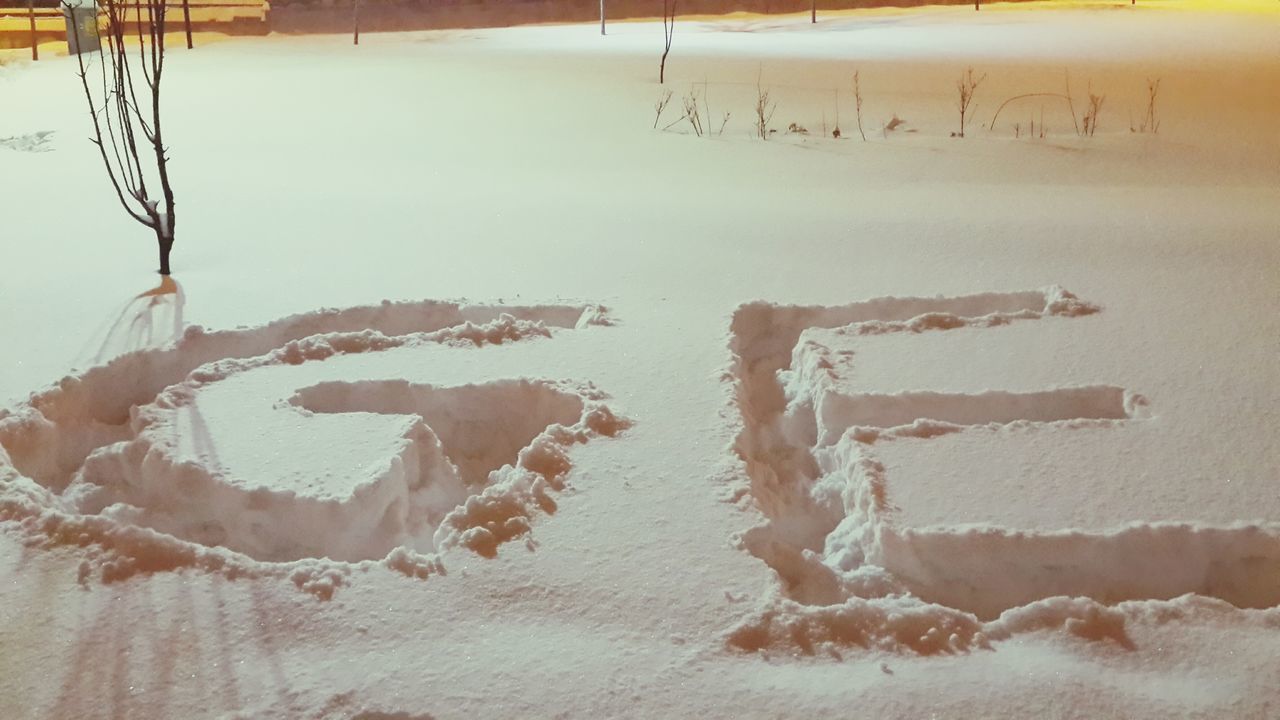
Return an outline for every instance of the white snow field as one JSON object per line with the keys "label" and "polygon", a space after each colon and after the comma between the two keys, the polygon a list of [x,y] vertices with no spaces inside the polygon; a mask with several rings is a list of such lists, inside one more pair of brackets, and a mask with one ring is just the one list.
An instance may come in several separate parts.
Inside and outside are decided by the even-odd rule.
{"label": "white snow field", "polygon": [[[559,26],[335,37],[235,38],[171,52],[164,117],[178,202],[173,279],[158,279],[153,241],[119,211],[90,143],[87,113],[67,57],[0,66],[0,718],[469,718],[473,717],[1280,718],[1280,494],[1280,6],[1164,0],[851,11],[807,16],[680,19],[666,71],[673,99],[655,123],[660,22]],[[956,82],[969,66],[982,77],[964,138],[957,138]],[[757,86],[775,102],[768,141],[755,137]],[[1090,93],[1105,97],[1093,137],[1075,133]],[[689,93],[698,92],[705,137],[680,118]],[[1148,81],[1159,80],[1155,133],[1147,116]],[[863,99],[861,140],[851,77],[857,70]]]}

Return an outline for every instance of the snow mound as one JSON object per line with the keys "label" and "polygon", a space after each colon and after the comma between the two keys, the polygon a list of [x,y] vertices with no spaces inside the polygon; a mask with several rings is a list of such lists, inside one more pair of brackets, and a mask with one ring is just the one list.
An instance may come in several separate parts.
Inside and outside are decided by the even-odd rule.
{"label": "snow mound", "polygon": [[[1110,432],[1150,421],[1149,400],[1131,389],[1102,384],[1031,391],[938,392],[924,389],[886,392],[860,390],[857,357],[863,345],[885,336],[979,331],[1019,323],[1084,317],[1101,311],[1059,287],[1042,291],[947,298],[886,298],[840,307],[787,307],[758,303],[742,306],[733,319],[731,382],[742,425],[734,449],[745,465],[750,485],[732,496],[751,503],[767,520],[740,536],[738,545],[765,561],[778,575],[780,590],[728,636],[731,645],[751,651],[783,647],[807,653],[844,644],[930,654],[968,650],[1031,629],[1061,628],[1082,638],[1126,643],[1124,616],[1113,608],[1124,601],[1167,601],[1189,594],[1219,599],[1241,609],[1280,606],[1280,523],[1268,521],[1217,526],[1195,522],[1133,521],[1106,529],[1031,529],[965,521],[913,527],[900,519],[913,516],[895,505],[895,481],[877,444],[891,440],[897,454],[924,453],[941,438],[960,436],[1024,442],[1029,437],[1057,438]],[[948,493],[957,489],[930,485],[924,479],[921,492]],[[826,337],[847,338],[834,348]],[[981,488],[981,476],[966,481]]]}
{"label": "snow mound", "polygon": [[[500,543],[527,533],[532,515],[555,510],[551,492],[563,488],[571,464],[565,449],[596,436],[614,436],[628,425],[602,404],[603,394],[591,387],[523,378],[447,387],[400,380],[327,381],[280,386],[279,380],[348,358],[421,348],[456,348],[458,352],[552,336],[552,330],[609,324],[604,309],[593,306],[487,307],[428,302],[321,311],[295,316],[261,327],[215,332],[190,327],[172,347],[139,351],[73,376],[0,415],[0,520],[12,523],[32,547],[80,547],[82,583],[95,576],[108,583],[143,573],[191,568],[237,576],[277,576],[318,597],[328,598],[356,572],[379,566],[417,579],[444,572],[435,552],[459,545],[492,557]],[[236,404],[237,429],[264,452],[252,464],[232,461],[206,424],[206,415],[222,398]],[[306,453],[318,443],[356,448],[357,461],[307,462]]]}
{"label": "snow mound", "polygon": [[20,152],[29,152],[33,153],[44,152],[49,152],[53,149],[50,145],[50,139],[54,131],[41,131],[30,134],[0,138],[0,147]]}

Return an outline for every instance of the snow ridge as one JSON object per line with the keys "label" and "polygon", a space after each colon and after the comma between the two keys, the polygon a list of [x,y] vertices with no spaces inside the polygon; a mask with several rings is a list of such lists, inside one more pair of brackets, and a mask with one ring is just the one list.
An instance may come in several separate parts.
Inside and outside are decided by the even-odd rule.
{"label": "snow ridge", "polygon": [[759,509],[767,521],[736,538],[741,547],[765,561],[777,574],[779,584],[756,613],[728,634],[729,645],[752,652],[778,648],[812,655],[820,647],[835,653],[844,645],[928,654],[968,651],[1031,629],[1061,628],[1081,638],[1128,643],[1124,618],[1141,605],[1163,600],[1183,604],[1210,597],[1242,609],[1280,606],[1280,524],[1239,524],[1221,528],[1185,523],[1135,523],[1103,532],[1031,532],[989,525],[906,527],[897,524],[891,482],[873,447],[883,441],[919,442],[960,432],[1011,433],[1109,427],[1149,417],[1147,399],[1121,387],[1101,385],[1022,393],[989,390],[968,395],[918,391],[891,394],[851,393],[836,383],[835,356],[807,330],[820,327],[853,337],[997,327],[1014,322],[1083,317],[1101,310],[1057,286],[1035,293],[984,294],[955,298],[886,298],[834,308],[743,305],[733,317],[729,379],[743,423],[733,450],[744,463],[750,485],[735,488],[731,498]]}
{"label": "snow ridge", "polygon": [[417,386],[403,381],[328,383],[302,388],[284,403],[263,399],[263,412],[303,419],[337,413],[383,413],[402,428],[396,451],[368,476],[351,479],[347,493],[334,494],[255,486],[208,459],[182,456],[179,443],[203,393],[257,370],[323,362],[333,357],[426,345],[470,348],[552,337],[552,330],[610,325],[606,310],[597,306],[464,306],[427,301],[305,313],[259,327],[212,333],[194,326],[170,347],[135,352],[71,377],[13,409],[0,412],[0,521],[34,547],[75,547],[81,555],[80,581],[116,582],[134,575],[191,568],[236,577],[280,577],[325,600],[355,575],[379,567],[420,579],[445,572],[436,553],[458,545],[492,557],[500,543],[529,533],[532,515],[555,510],[550,491],[563,489],[570,464],[566,449],[593,437],[618,435],[629,423],[613,415],[596,388],[521,378],[460,387]]}

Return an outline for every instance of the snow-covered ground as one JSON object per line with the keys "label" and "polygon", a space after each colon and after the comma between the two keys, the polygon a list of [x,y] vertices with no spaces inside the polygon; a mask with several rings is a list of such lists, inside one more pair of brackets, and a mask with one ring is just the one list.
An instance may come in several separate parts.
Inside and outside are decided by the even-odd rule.
{"label": "snow-covered ground", "polygon": [[[112,200],[93,148],[71,60],[0,65],[0,717],[1273,717],[1280,713],[1280,14],[1261,2],[986,6],[680,21],[665,86],[675,94],[656,127],[676,121],[685,94],[699,92],[710,137],[695,137],[688,122],[654,130],[660,22],[363,36],[236,39],[173,53],[165,79],[177,203],[173,281],[153,274],[155,247]],[[985,77],[964,139],[957,138],[956,82],[969,66]],[[1069,80],[1077,118],[1091,93],[1105,96],[1096,135],[1078,138],[1063,94]],[[776,103],[768,142],[752,137],[758,85]],[[1147,108],[1148,80],[1159,80],[1159,134],[1139,130]],[[865,142],[858,136],[852,74],[862,93]]]}

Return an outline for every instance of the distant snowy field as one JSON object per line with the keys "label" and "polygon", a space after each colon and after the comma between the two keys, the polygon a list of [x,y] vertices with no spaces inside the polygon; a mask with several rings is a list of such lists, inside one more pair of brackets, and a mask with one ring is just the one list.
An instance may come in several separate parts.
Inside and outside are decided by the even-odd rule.
{"label": "distant snowy field", "polygon": [[[696,137],[688,121],[654,130],[661,24],[649,22],[340,37],[268,37],[173,50],[165,83],[177,199],[174,281],[161,283],[151,242],[112,202],[88,132],[71,60],[0,65],[0,718],[901,717],[1273,718],[1280,714],[1280,14],[1258,2],[988,6],[679,21],[667,81],[674,94],[657,127],[677,121],[684,96],[697,91],[709,137]],[[1095,136],[1083,139],[1061,98],[1069,81],[1078,117],[1090,94],[1106,95]],[[954,83],[971,66],[984,79],[963,140]],[[752,136],[758,85],[776,104],[766,142]],[[1134,132],[1146,113],[1148,79],[1159,79],[1159,134]],[[864,143],[857,130],[851,75],[857,70],[863,98]]]}

